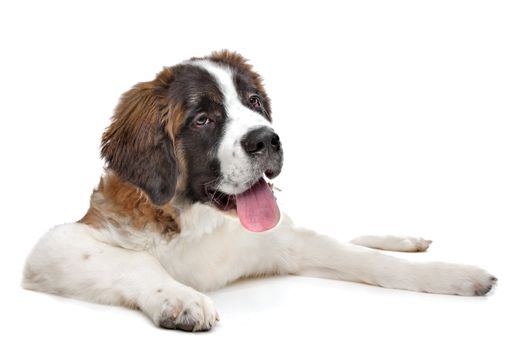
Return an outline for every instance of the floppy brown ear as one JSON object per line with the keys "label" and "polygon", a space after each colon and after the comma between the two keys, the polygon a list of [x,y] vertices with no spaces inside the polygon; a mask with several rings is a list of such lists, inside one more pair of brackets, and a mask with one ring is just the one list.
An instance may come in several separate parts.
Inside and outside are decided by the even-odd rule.
{"label": "floppy brown ear", "polygon": [[107,162],[107,166],[123,179],[142,189],[154,204],[161,205],[170,200],[174,195],[176,186],[177,168],[174,152],[174,143],[166,131],[164,126],[169,108],[165,100],[166,88],[166,77],[170,73],[165,69],[154,81],[146,83],[139,83],[123,95],[112,119],[112,123],[105,131],[102,138],[101,153]]}

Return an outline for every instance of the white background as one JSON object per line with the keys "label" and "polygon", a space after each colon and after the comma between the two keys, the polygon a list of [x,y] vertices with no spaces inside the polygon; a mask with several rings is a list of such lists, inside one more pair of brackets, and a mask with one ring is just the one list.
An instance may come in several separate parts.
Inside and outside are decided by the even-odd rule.
{"label": "white background", "polygon": [[[452,1],[281,2],[273,5],[263,1],[124,2],[120,3],[21,1],[0,4],[1,221],[1,348],[152,349],[180,348],[247,349],[259,348],[448,349],[523,348],[523,249],[525,230],[525,10],[519,1]],[[480,265],[500,278],[496,292],[485,298],[442,296],[389,290],[343,282],[294,277],[285,277],[246,281],[210,294],[221,315],[221,322],[211,333],[191,334],[157,329],[140,313],[119,308],[95,305],[21,290],[19,286],[23,261],[34,243],[50,226],[82,218],[103,165],[99,157],[99,140],[120,94],[137,82],[150,80],[162,67],[224,48],[235,50],[248,57],[264,78],[273,103],[275,124],[285,145],[285,168],[275,184],[282,189],[278,201],[298,222],[345,241],[362,234],[409,234],[434,239],[430,253],[408,254],[407,259],[426,261],[436,259]]]}

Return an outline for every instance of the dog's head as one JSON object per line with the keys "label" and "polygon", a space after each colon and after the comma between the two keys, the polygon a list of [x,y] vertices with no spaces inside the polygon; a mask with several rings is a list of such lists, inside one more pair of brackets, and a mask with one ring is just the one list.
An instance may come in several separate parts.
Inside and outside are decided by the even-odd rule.
{"label": "dog's head", "polygon": [[234,53],[223,51],[204,58],[195,58],[164,70],[151,82],[139,83],[123,95],[112,120],[102,139],[102,156],[106,159],[108,167],[120,177],[143,190],[154,205],[162,205],[173,200],[183,204],[199,202],[206,203],[226,212],[237,212],[244,226],[253,231],[262,231],[273,227],[279,219],[279,212],[271,190],[264,177],[275,178],[281,171],[283,156],[280,140],[271,125],[271,114],[270,101],[264,89],[260,76],[252,70],[243,57]]}

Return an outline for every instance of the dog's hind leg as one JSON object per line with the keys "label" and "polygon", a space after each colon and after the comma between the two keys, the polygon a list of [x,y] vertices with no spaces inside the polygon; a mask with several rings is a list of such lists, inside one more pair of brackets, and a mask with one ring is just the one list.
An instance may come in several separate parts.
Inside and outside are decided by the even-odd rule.
{"label": "dog's hind leg", "polygon": [[432,242],[431,240],[426,240],[426,239],[408,236],[394,236],[390,235],[384,236],[367,235],[358,237],[352,240],[351,243],[361,246],[388,251],[403,252],[422,252],[426,251]]}

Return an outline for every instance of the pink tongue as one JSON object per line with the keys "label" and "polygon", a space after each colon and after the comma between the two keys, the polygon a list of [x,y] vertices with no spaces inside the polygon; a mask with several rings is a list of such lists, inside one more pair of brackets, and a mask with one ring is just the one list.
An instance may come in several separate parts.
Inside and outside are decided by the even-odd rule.
{"label": "pink tongue", "polygon": [[273,194],[269,186],[262,177],[256,184],[246,191],[240,194],[236,195],[237,212],[242,225],[249,231],[258,232],[266,231],[274,227],[279,222],[280,216],[280,212]]}

